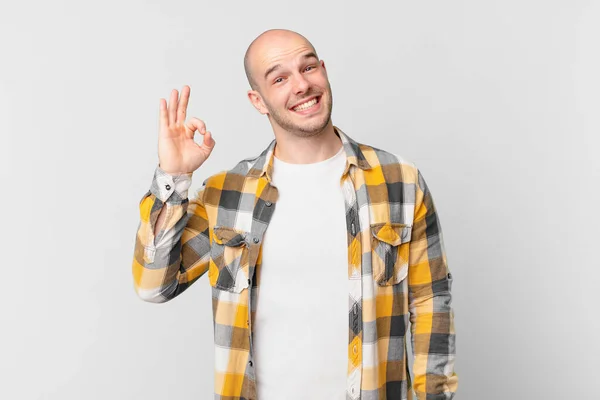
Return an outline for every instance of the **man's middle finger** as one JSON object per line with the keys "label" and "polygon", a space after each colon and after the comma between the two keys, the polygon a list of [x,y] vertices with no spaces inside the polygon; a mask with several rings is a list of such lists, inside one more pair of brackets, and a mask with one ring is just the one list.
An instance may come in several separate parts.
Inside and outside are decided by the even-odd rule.
{"label": "man's middle finger", "polygon": [[171,95],[168,110],[169,108],[169,123],[170,125],[176,123],[176,112],[178,104],[178,91],[175,89],[173,89]]}
{"label": "man's middle finger", "polygon": [[182,89],[181,96],[179,100],[178,108],[177,113],[177,123],[181,123],[183,124],[185,122],[186,114],[187,107],[189,98],[190,90],[189,86],[185,85]]}

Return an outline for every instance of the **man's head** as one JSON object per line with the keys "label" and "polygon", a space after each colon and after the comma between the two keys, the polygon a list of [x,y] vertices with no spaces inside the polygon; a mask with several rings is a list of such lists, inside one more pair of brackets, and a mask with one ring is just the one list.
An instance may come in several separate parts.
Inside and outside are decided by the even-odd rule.
{"label": "man's head", "polygon": [[[248,97],[256,109],[263,114],[267,114],[275,132],[283,130],[297,136],[307,137],[317,135],[330,124],[333,98],[324,62],[319,59],[315,49],[307,39],[296,32],[280,29],[274,29],[262,33],[249,46],[244,59],[244,66],[251,88],[248,92]],[[301,108],[297,107],[305,103]]]}

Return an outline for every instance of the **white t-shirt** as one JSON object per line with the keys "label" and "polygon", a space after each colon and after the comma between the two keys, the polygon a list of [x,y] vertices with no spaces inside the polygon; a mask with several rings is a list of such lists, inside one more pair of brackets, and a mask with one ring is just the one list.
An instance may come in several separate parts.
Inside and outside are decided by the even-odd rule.
{"label": "white t-shirt", "polygon": [[254,347],[258,398],[262,400],[307,400],[345,400],[348,362],[348,263],[347,234],[344,199],[339,182],[345,167],[346,158],[343,146],[336,155],[326,160],[310,164],[291,164],[273,158],[273,182],[279,193],[274,212],[264,238],[254,330]]}

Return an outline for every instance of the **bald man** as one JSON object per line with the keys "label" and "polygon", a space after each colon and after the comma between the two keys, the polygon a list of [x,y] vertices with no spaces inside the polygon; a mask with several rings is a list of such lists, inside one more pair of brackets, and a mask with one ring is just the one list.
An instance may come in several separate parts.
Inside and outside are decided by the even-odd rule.
{"label": "bald man", "polygon": [[[160,98],[159,161],[150,187],[140,201],[140,217],[132,268],[135,291],[143,301],[162,303],[177,297],[207,272],[213,300],[215,354],[214,399],[276,400],[411,399],[453,399],[459,382],[454,370],[455,336],[451,292],[452,276],[447,264],[440,223],[430,190],[416,165],[400,155],[357,142],[331,122],[333,98],[325,64],[309,41],[297,32],[277,29],[264,32],[250,44],[243,61],[251,90],[246,93],[252,105],[269,119],[275,139],[258,155],[239,161],[233,168],[205,178],[195,197],[187,199],[193,173],[208,159],[216,143],[203,120],[186,117],[190,87],[172,91],[169,104]],[[411,330],[414,379],[410,375],[406,339],[409,324]],[[202,144],[193,140],[197,131],[202,137]]]}

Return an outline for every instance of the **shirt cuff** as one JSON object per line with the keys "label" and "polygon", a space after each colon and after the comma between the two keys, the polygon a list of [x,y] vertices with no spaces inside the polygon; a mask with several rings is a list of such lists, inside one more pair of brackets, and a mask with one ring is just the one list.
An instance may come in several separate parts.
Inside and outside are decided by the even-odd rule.
{"label": "shirt cuff", "polygon": [[191,185],[192,179],[192,173],[188,173],[176,175],[172,175],[164,171],[158,164],[154,173],[153,180],[151,185],[150,192],[163,202],[179,204],[188,199],[188,190]]}

